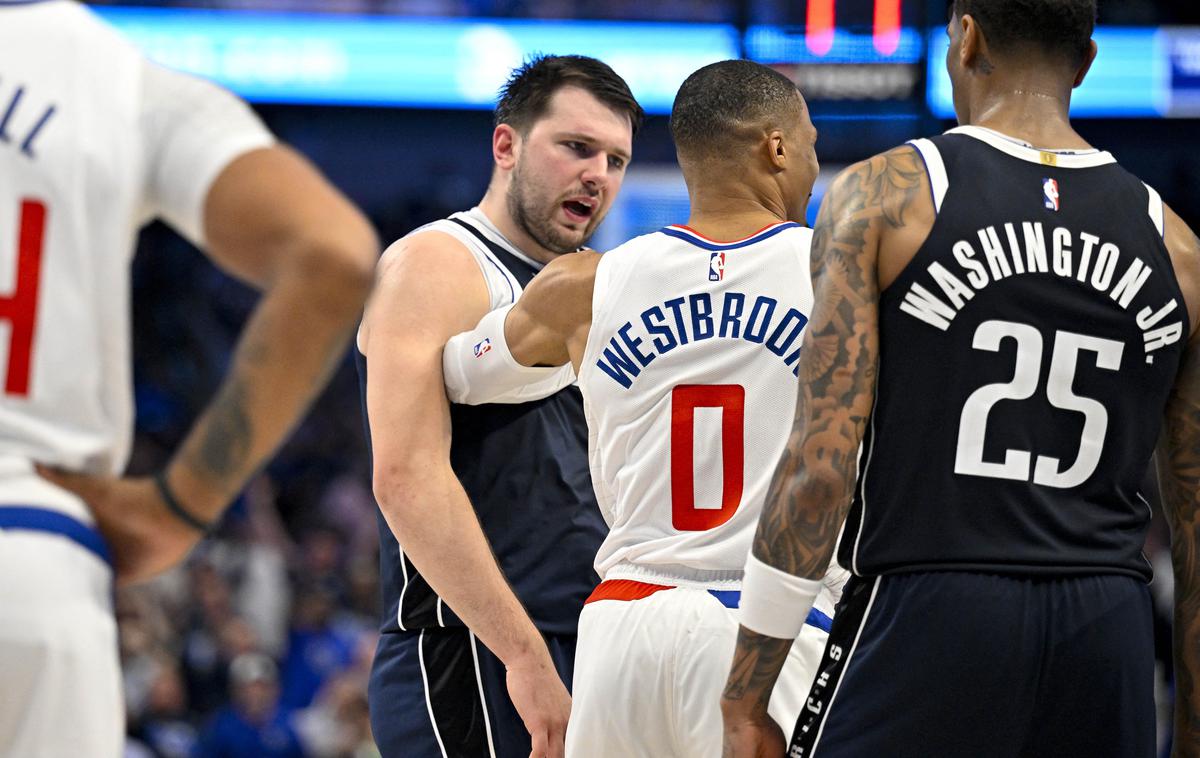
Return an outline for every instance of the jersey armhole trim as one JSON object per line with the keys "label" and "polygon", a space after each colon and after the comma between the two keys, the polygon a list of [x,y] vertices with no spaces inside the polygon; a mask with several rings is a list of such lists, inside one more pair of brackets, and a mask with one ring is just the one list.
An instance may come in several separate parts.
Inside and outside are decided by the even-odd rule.
{"label": "jersey armhole trim", "polygon": [[1149,196],[1148,213],[1158,232],[1161,237],[1165,237],[1165,214],[1163,202],[1158,192],[1150,186],[1143,183],[1147,190]]}
{"label": "jersey armhole trim", "polygon": [[949,187],[948,176],[940,151],[931,140],[922,138],[910,141],[908,144],[914,148],[922,159],[929,177],[931,193],[935,214],[939,214]]}

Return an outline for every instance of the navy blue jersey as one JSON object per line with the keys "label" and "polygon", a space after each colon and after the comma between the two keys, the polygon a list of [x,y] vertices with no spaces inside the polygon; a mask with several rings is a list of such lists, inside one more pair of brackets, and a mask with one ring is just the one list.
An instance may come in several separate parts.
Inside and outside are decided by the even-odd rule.
{"label": "navy blue jersey", "polygon": [[[599,581],[591,565],[607,530],[597,505],[591,483],[587,454],[587,432],[580,391],[572,385],[544,399],[520,404],[451,405],[451,464],[472,504],[501,569],[538,629],[549,634],[574,634],[584,601]],[[381,584],[384,614],[382,632],[463,625],[451,607],[442,601],[405,554],[379,512]],[[536,273],[536,269],[480,231],[470,215],[458,214],[451,221],[469,230],[477,243],[486,247],[490,262],[504,267],[523,288]],[[367,359],[355,350],[369,445],[370,431],[366,408]]]}
{"label": "navy blue jersey", "polygon": [[879,301],[880,356],[877,395],[860,458],[860,475],[838,560],[858,575],[953,569],[1052,575],[1116,573],[1149,579],[1150,567],[1140,552],[1152,512],[1139,490],[1160,431],[1161,421],[1189,329],[1187,311],[1164,244],[1162,200],[1104,152],[1044,152],[983,129],[969,127],[914,144],[927,162],[938,217],[926,242]]}

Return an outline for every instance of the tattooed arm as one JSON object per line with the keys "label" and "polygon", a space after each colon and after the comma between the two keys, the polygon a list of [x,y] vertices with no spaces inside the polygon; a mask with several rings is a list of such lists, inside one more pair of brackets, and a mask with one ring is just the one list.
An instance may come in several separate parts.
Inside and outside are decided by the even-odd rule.
{"label": "tattooed arm", "polygon": [[[852,497],[859,446],[872,406],[876,379],[880,248],[912,221],[911,205],[929,197],[919,157],[906,146],[849,168],[836,179],[824,199],[815,229],[811,259],[815,302],[814,313],[804,337],[800,362],[800,387],[794,426],[765,502],[753,548],[754,555],[765,564],[805,579],[820,580],[829,565],[836,537]],[[723,700],[726,757],[768,755],[753,734],[769,728],[766,711],[771,691],[794,641],[763,636],[742,627]]]}
{"label": "tattooed arm", "polygon": [[1168,212],[1167,243],[1181,288],[1189,305],[1193,334],[1186,349],[1166,412],[1162,448],[1158,456],[1165,514],[1170,525],[1172,557],[1175,580],[1174,641],[1175,683],[1175,727],[1173,754],[1175,758],[1200,758],[1200,632],[1200,339],[1197,335],[1197,304],[1200,299],[1200,241],[1173,213]]}
{"label": "tattooed arm", "polygon": [[[203,218],[207,252],[219,266],[265,291],[244,329],[223,384],[187,436],[163,475],[182,508],[200,521],[214,521],[297,422],[339,362],[370,286],[378,242],[366,219],[304,159],[285,147],[272,147],[243,154],[223,169],[207,192]],[[168,512],[153,482],[143,478],[117,479],[43,471],[43,475],[80,495],[89,504],[112,549],[121,581],[134,581],[151,576],[181,560],[203,535]]]}

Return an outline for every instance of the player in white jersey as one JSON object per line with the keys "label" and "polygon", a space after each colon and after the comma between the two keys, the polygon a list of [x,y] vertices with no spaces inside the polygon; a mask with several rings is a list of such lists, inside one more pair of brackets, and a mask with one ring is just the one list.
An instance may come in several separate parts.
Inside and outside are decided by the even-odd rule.
{"label": "player in white jersey", "polygon": [[[595,561],[602,580],[582,613],[567,756],[713,756],[720,752],[719,698],[734,646],[742,569],[777,458],[790,432],[786,415],[795,407],[800,339],[813,306],[807,259],[812,232],[799,225],[818,169],[814,148],[816,134],[802,97],[788,78],[756,63],[728,61],[701,68],[682,85],[672,111],[672,131],[693,207],[689,223],[635,239],[603,255],[586,253],[552,262],[532,283],[514,306],[495,312],[447,345],[445,362],[451,393],[479,384],[501,399],[516,384],[537,377],[519,368],[573,363],[585,401],[593,482],[610,531]],[[839,590],[836,572],[795,648],[771,702],[780,723],[792,723],[810,686]],[[486,338],[495,347],[477,360],[459,356]]]}
{"label": "player in white jersey", "polygon": [[[0,2],[0,578],[0,668],[5,679],[0,704],[0,756],[112,758],[122,752],[123,714],[111,593],[114,563],[118,580],[143,578],[180,560],[302,413],[340,355],[368,290],[377,242],[364,218],[296,154],[280,146],[243,102],[211,84],[149,64],[133,46],[75,1]],[[153,478],[122,479],[132,433],[129,266],[140,225],[161,217],[226,269],[267,291],[244,333],[225,383],[165,471]]]}

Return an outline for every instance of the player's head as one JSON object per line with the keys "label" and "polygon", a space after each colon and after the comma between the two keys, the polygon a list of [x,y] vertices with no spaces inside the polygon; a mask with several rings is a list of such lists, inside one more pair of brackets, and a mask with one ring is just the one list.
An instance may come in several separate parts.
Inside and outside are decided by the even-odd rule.
{"label": "player's head", "polygon": [[1082,82],[1096,54],[1092,38],[1097,12],[1097,0],[950,0],[949,43],[947,68],[954,87],[955,105],[960,122],[969,122],[969,106],[975,94],[1000,81],[1029,81],[1031,77],[1057,89],[1053,94],[1066,100],[1071,89]]}
{"label": "player's head", "polygon": [[804,100],[794,83],[780,72],[746,60],[729,60],[708,65],[691,74],[680,87],[673,105],[670,124],[678,158],[689,187],[736,182],[779,196],[789,219],[802,220],[819,168],[815,152],[816,132]]}
{"label": "player's head", "polygon": [[632,151],[632,140],[645,115],[623,79],[602,61],[584,56],[543,56],[531,60],[511,73],[495,111],[493,147],[497,176],[505,185],[507,208],[513,222],[538,244],[555,253],[571,252],[583,244],[603,219],[621,185]]}

